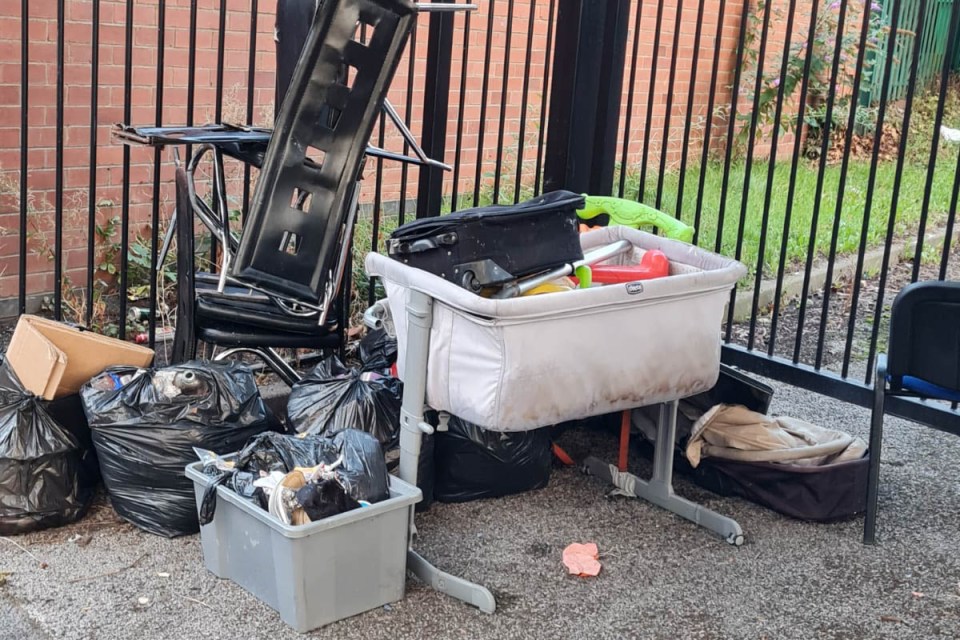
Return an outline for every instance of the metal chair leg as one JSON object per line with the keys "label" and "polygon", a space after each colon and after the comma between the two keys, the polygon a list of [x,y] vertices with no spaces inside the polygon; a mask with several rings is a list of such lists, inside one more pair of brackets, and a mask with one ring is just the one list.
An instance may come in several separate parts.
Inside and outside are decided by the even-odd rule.
{"label": "metal chair leg", "polygon": [[874,402],[871,419],[871,428],[869,448],[870,461],[869,466],[866,503],[866,511],[863,536],[863,543],[873,545],[876,541],[876,521],[878,506],[878,499],[879,479],[886,384],[886,356],[881,354],[878,358],[874,383]]}
{"label": "metal chair leg", "polygon": [[216,355],[213,359],[215,361],[221,361],[229,357],[238,353],[249,353],[257,356],[289,386],[292,386],[303,378],[272,348],[238,347],[228,349]]}

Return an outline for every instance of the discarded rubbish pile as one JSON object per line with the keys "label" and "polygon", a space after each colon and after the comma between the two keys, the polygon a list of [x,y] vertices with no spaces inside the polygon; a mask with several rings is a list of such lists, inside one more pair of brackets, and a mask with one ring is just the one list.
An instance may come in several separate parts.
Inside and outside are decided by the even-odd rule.
{"label": "discarded rubbish pile", "polygon": [[195,460],[194,447],[221,453],[235,452],[252,436],[270,430],[278,430],[280,425],[262,400],[251,370],[243,364],[198,361],[159,369],[141,369],[130,367],[112,367],[95,377],[80,390],[83,406],[91,428],[104,480],[114,508],[119,515],[148,532],[168,537],[197,533],[199,527],[192,484],[184,475],[183,468]]}
{"label": "discarded rubbish pile", "polygon": [[[97,481],[95,457],[91,448],[84,446],[67,425],[58,422],[48,402],[25,390],[7,362],[0,360],[0,535],[13,535],[68,524],[83,517],[89,507]],[[72,426],[78,430],[87,428],[85,424]]]}
{"label": "discarded rubbish pile", "polygon": [[216,488],[222,485],[267,511],[285,525],[302,525],[381,501],[389,497],[389,479],[382,449],[377,440],[367,433],[352,429],[346,429],[331,437],[311,435],[293,436],[276,433],[264,433],[253,438],[234,456],[226,458],[198,449],[196,453],[204,464],[203,473],[216,479],[205,490],[200,510],[200,524],[205,525],[213,520],[216,509]]}

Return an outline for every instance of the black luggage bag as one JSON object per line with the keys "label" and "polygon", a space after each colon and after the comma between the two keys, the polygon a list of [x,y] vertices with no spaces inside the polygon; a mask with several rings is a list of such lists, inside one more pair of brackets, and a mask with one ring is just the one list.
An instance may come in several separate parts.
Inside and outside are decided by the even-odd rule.
{"label": "black luggage bag", "polygon": [[459,211],[446,216],[420,219],[401,226],[392,233],[387,245],[390,257],[434,274],[474,292],[580,260],[583,256],[579,240],[579,221],[576,211],[584,206],[584,197],[567,191],[555,191],[515,205],[495,205]]}

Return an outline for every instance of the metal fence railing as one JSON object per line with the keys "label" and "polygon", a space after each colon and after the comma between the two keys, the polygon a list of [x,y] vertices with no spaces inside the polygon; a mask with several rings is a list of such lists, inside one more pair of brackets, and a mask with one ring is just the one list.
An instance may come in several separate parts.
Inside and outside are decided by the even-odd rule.
{"label": "metal fence railing", "polygon": [[[640,0],[600,3],[583,0],[489,0],[474,13],[422,16],[389,95],[428,153],[454,167],[444,176],[378,160],[367,164],[355,253],[378,249],[394,226],[413,217],[487,203],[516,201],[546,189],[567,185],[644,201],[695,225],[698,245],[738,258],[750,269],[731,299],[724,328],[727,361],[857,403],[869,402],[870,369],[884,342],[890,301],[904,284],[920,279],[960,279],[956,218],[960,179],[960,146],[941,137],[941,127],[960,130],[960,83],[952,68],[960,56],[960,2],[943,0]],[[44,307],[50,314],[130,338],[140,334],[158,341],[173,321],[163,294],[175,286],[176,276],[156,259],[156,240],[170,214],[172,173],[168,156],[119,146],[109,138],[110,125],[223,121],[272,124],[275,62],[273,32],[277,3],[309,0],[181,0],[63,0],[42,4],[21,0],[0,23],[0,292],[0,312],[7,316]],[[228,181],[238,219],[249,201],[252,176],[238,166]],[[374,130],[373,144],[403,153],[403,142],[383,120]],[[355,261],[358,305],[376,296]]]}

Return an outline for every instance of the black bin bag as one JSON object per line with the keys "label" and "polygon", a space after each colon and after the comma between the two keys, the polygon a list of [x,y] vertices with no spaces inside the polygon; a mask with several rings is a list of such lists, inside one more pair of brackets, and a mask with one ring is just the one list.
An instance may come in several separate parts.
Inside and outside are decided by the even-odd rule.
{"label": "black bin bag", "polygon": [[[89,508],[97,481],[95,458],[72,431],[83,432],[85,425],[62,425],[50,411],[51,403],[42,400],[24,389],[15,374],[4,361],[0,360],[0,535],[14,535],[68,524],[82,518]],[[56,416],[66,420],[70,415],[62,411]],[[64,407],[64,402],[56,401],[58,407]]]}
{"label": "black bin bag", "polygon": [[216,486],[223,485],[265,510],[268,506],[262,491],[252,487],[252,480],[275,471],[289,473],[297,467],[313,467],[321,463],[334,464],[342,455],[342,461],[336,470],[336,476],[349,498],[355,501],[363,500],[373,503],[389,498],[389,476],[380,444],[369,434],[356,430],[345,430],[331,437],[301,434],[296,436],[270,432],[263,433],[251,438],[236,455],[233,468],[228,470],[218,469],[216,463],[208,463],[203,470],[205,474],[215,477],[215,482],[209,485],[202,498],[200,509],[200,524],[207,524],[213,520],[216,510]]}
{"label": "black bin bag", "polygon": [[504,433],[486,430],[456,417],[451,417],[446,432],[435,433],[434,476],[433,497],[440,502],[461,502],[508,495],[545,487],[548,483],[552,465],[552,444],[548,427],[529,431]]}
{"label": "black bin bag", "polygon": [[288,401],[287,410],[288,424],[301,433],[331,435],[347,429],[355,429],[367,432],[374,436],[386,450],[398,445],[401,398],[401,384],[399,380],[371,371],[363,371],[345,366],[337,357],[330,357],[322,362],[312,371],[293,386]]}
{"label": "black bin bag", "polygon": [[119,515],[148,532],[167,537],[196,533],[199,529],[193,483],[184,475],[185,466],[196,461],[194,447],[224,454],[239,450],[250,437],[265,431],[280,429],[279,424],[260,396],[251,370],[243,364],[193,361],[160,369],[111,368],[94,378],[81,389],[81,396],[112,505]]}

